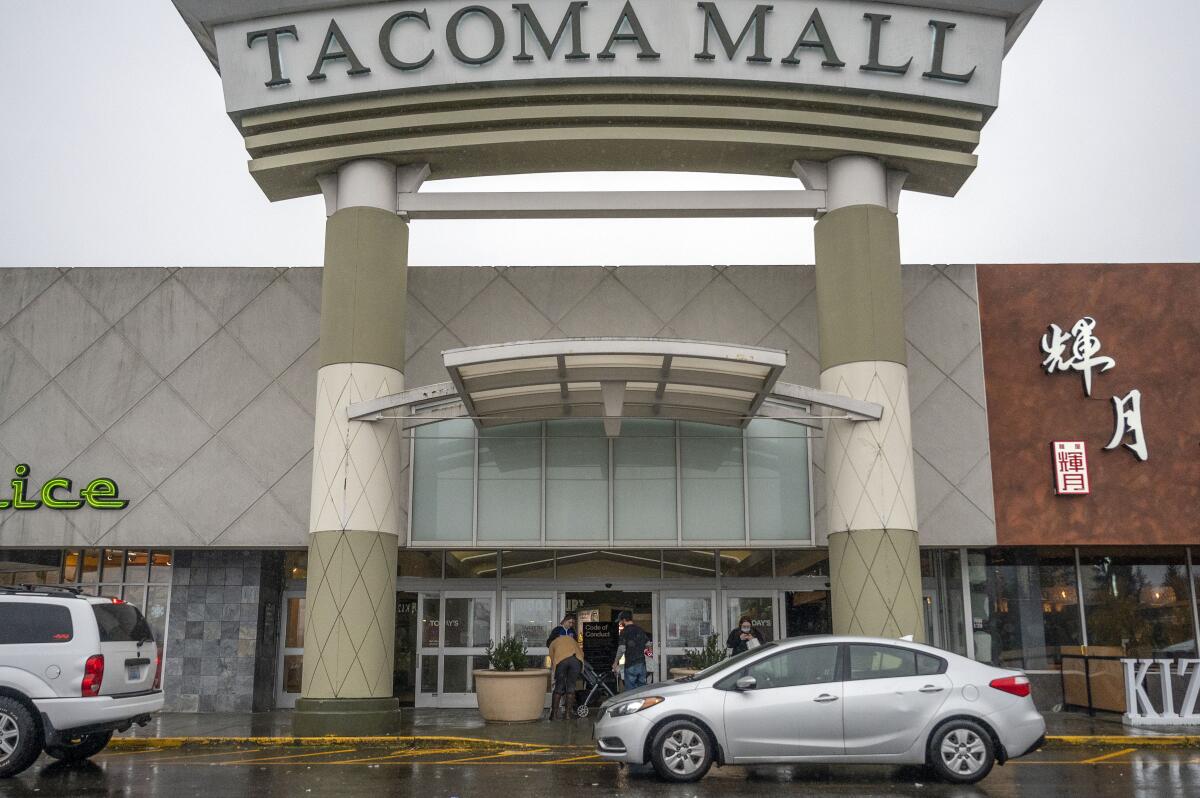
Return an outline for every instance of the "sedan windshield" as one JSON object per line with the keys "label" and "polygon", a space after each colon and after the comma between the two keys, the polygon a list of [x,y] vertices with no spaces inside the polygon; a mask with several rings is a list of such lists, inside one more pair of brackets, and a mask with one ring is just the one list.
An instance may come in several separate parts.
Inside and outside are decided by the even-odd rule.
{"label": "sedan windshield", "polygon": [[685,677],[679,681],[693,681],[707,678],[723,671],[731,667],[735,667],[744,660],[776,646],[775,642],[767,644],[747,650],[713,665],[691,676]]}

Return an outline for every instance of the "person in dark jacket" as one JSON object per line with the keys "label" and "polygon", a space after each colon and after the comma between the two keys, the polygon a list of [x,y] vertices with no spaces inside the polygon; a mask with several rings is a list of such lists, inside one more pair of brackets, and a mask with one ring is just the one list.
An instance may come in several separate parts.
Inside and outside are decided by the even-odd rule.
{"label": "person in dark jacket", "polygon": [[558,636],[568,636],[575,637],[575,632],[577,617],[574,613],[566,613],[558,626],[554,627],[551,631],[545,644],[549,647]]}
{"label": "person in dark jacket", "polygon": [[[739,621],[737,626],[730,633],[727,639],[726,648],[730,649],[733,655],[741,653],[752,647],[762,645],[765,641],[763,636],[758,630],[753,628],[751,620],[748,616],[743,616]],[[750,640],[757,641],[751,646]]]}
{"label": "person in dark jacket", "polygon": [[624,660],[624,687],[626,691],[637,689],[647,683],[647,674],[645,649],[650,637],[633,620],[632,612],[622,611],[618,618],[619,635],[617,652],[613,665],[614,673],[620,671],[622,656]]}

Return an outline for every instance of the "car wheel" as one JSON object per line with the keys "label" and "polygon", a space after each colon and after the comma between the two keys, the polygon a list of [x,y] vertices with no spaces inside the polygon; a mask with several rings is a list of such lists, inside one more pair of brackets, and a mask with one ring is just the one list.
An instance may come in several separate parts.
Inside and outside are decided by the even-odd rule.
{"label": "car wheel", "polygon": [[983,779],[991,770],[995,762],[994,747],[990,733],[977,723],[967,720],[953,720],[940,727],[930,741],[929,754],[930,762],[938,776],[947,781],[963,784],[973,784]]}
{"label": "car wheel", "polygon": [[703,777],[710,768],[714,757],[711,742],[706,731],[693,721],[679,720],[666,724],[655,736],[651,746],[651,757],[653,766],[660,777],[675,782],[694,782]]}
{"label": "car wheel", "polygon": [[10,697],[0,696],[0,778],[11,777],[25,770],[37,759],[42,747],[39,728],[26,705]]}
{"label": "car wheel", "polygon": [[50,756],[63,761],[72,762],[84,760],[100,752],[107,746],[113,735],[112,731],[89,733],[65,743],[47,746],[44,751]]}

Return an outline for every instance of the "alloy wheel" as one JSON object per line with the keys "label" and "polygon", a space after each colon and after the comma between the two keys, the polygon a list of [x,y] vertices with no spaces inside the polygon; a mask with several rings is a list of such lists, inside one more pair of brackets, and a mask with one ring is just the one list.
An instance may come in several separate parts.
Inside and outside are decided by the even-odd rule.
{"label": "alloy wheel", "polygon": [[0,712],[0,760],[7,759],[18,747],[20,740],[20,734],[16,719],[8,713]]}
{"label": "alloy wheel", "polygon": [[679,729],[672,733],[663,744],[663,759],[670,770],[678,775],[685,776],[692,774],[701,767],[706,755],[706,745],[701,736],[691,729]]}
{"label": "alloy wheel", "polygon": [[940,749],[940,754],[947,769],[956,774],[964,776],[972,776],[983,768],[987,757],[986,748],[981,738],[969,729],[953,729],[943,737]]}

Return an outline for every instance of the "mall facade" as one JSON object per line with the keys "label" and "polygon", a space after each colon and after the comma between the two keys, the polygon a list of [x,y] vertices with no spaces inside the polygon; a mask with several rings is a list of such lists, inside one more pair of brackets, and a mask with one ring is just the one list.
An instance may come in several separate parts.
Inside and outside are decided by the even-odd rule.
{"label": "mall facade", "polygon": [[[904,190],[953,197],[974,172],[981,131],[998,106],[1001,67],[1039,0],[822,0],[771,7],[744,0],[600,0],[421,4],[398,0],[174,0],[222,82],[226,113],[246,142],[249,177],[272,202],[320,194],[326,209],[323,269],[15,269],[0,274],[0,458],[12,466],[11,495],[0,495],[0,570],[5,580],[77,584],[142,604],[166,641],[164,676],[172,709],[206,711],[293,706],[296,734],[379,733],[397,728],[401,706],[469,707],[488,641],[519,636],[538,665],[552,623],[573,609],[601,668],[611,653],[598,645],[615,612],[629,609],[653,636],[657,680],[745,615],[769,638],[830,632],[913,638],[1035,674],[1043,701],[1079,703],[1079,656],[1185,656],[1196,651],[1197,448],[1195,267],[1175,265],[900,265],[898,212]],[[475,219],[813,217],[814,266],[409,268],[409,226],[430,219]],[[438,179],[593,170],[721,172],[791,179],[783,191],[437,192]],[[1108,702],[1103,659],[1090,698]]]}
{"label": "mall facade", "polygon": [[[97,477],[113,480],[123,509],[3,509],[0,516],[0,583],[67,583],[142,605],[165,644],[165,688],[175,711],[229,711],[291,706],[303,684],[312,445],[320,331],[321,269],[11,269],[0,272],[0,454],[8,471],[27,464],[27,501],[55,476],[72,481],[49,495],[67,500]],[[1063,652],[1195,658],[1200,559],[1199,420],[1189,400],[1200,388],[1194,343],[1200,335],[1189,297],[1200,296],[1200,268],[1186,265],[909,265],[902,269],[920,550],[921,631],[933,645],[1039,675],[1039,700],[1060,703]],[[825,421],[757,418],[743,428],[642,416],[625,420],[614,437],[594,418],[523,421],[481,428],[461,417],[415,427],[404,439],[405,461],[385,478],[401,487],[403,528],[395,552],[345,551],[395,568],[395,614],[378,627],[394,644],[390,689],[409,706],[468,706],[485,645],[504,634],[521,636],[539,661],[548,631],[566,609],[598,622],[631,608],[654,637],[659,680],[709,634],[724,635],[745,614],[770,638],[832,631]],[[812,385],[819,377],[814,268],[808,266],[409,268],[405,368],[414,385],[437,384],[446,374],[443,353],[498,342],[625,337],[724,341],[787,353],[780,381]],[[1090,399],[1079,371],[1047,373],[1041,337],[1088,316],[1112,368],[1093,372]],[[1057,496],[1052,442],[1085,442],[1090,494]],[[1115,430],[1112,398],[1139,389],[1145,460],[1123,443],[1106,451]],[[899,572],[897,554],[882,548],[889,572]]]}

